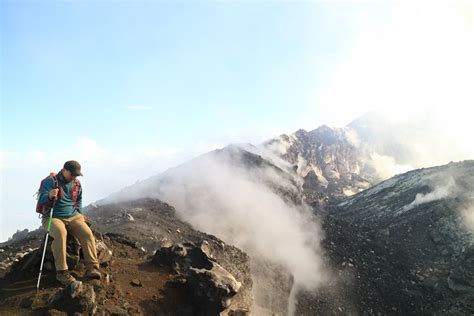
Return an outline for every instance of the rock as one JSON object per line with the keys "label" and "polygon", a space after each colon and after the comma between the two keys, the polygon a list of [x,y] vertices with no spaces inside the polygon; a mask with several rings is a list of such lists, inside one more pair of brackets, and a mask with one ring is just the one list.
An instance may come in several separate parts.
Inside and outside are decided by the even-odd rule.
{"label": "rock", "polygon": [[239,309],[235,310],[231,310],[228,315],[231,316],[250,316],[250,314],[249,310],[245,309]]}
{"label": "rock", "polygon": [[208,257],[213,258],[211,250],[209,243],[205,240],[203,240],[200,245],[200,247],[201,251],[207,255]]}
{"label": "rock", "polygon": [[140,280],[138,279],[134,279],[129,283],[133,286],[137,287],[141,287],[143,286]]}
{"label": "rock", "polygon": [[172,241],[168,239],[165,238],[160,241],[160,247],[163,248],[171,248],[173,245]]}
{"label": "rock", "polygon": [[54,271],[54,267],[52,262],[48,261],[46,262],[44,262],[43,268],[47,271]]}
{"label": "rock", "polygon": [[175,256],[180,257],[185,257],[187,255],[187,251],[185,247],[181,244],[176,244],[171,247],[171,251]]}
{"label": "rock", "polygon": [[196,303],[205,307],[207,311],[213,312],[214,311],[220,312],[227,308],[230,304],[233,296],[238,293],[241,285],[234,277],[217,263],[213,263],[212,270],[191,268],[188,275],[186,285],[189,289],[190,293],[193,293],[193,299]]}
{"label": "rock", "polygon": [[25,298],[21,300],[20,305],[21,308],[30,308],[32,306],[33,302],[33,297],[25,297]]}
{"label": "rock", "polygon": [[100,265],[104,266],[108,266],[108,265],[112,258],[113,253],[106,245],[103,241],[99,241],[97,242],[96,243],[97,255]]}
{"label": "rock", "polygon": [[76,286],[69,286],[56,292],[48,304],[48,308],[52,309],[56,309],[62,311],[67,312],[67,314],[79,313],[88,314],[94,314],[97,308],[96,299],[96,295],[93,286],[89,284],[81,284],[81,289],[82,290],[78,291],[77,283]]}
{"label": "rock", "polygon": [[183,289],[195,313],[210,314],[218,314],[230,306],[232,302],[232,298],[237,294],[242,284],[235,279],[235,277],[218,264],[215,259],[210,257],[210,248],[208,242],[201,242],[199,248],[191,243],[178,244],[165,248],[163,247],[156,252],[153,261],[156,264],[170,267],[176,271],[180,271],[182,282],[177,282],[178,279],[174,280],[174,287],[178,289]]}
{"label": "rock", "polygon": [[461,280],[457,279],[453,275],[449,275],[447,279],[448,288],[452,290],[453,292],[464,293],[473,293],[474,295],[474,288],[468,284],[464,284],[462,283],[466,283]]}
{"label": "rock", "polygon": [[181,262],[183,258],[187,256],[187,250],[183,244],[175,244],[170,247],[163,247],[156,251],[154,256],[152,262],[158,265],[163,265],[172,267],[175,262]]}
{"label": "rock", "polygon": [[107,285],[108,284],[112,281],[111,280],[110,274],[106,273],[104,273],[104,281]]}
{"label": "rock", "polygon": [[132,222],[136,221],[135,220],[131,214],[127,213],[126,216],[127,221]]}
{"label": "rock", "polygon": [[125,235],[116,233],[108,232],[105,235],[109,237],[110,238],[114,239],[114,241],[127,245],[128,245],[136,249],[138,249],[138,242],[132,240],[128,237]]}
{"label": "rock", "polygon": [[27,252],[23,252],[25,253],[20,253],[16,255],[18,259],[19,258],[20,259],[24,257],[29,253]]}
{"label": "rock", "polygon": [[28,236],[29,230],[27,229],[23,229],[25,230],[17,230],[12,236],[12,237],[8,239],[12,241],[17,241],[26,238]]}
{"label": "rock", "polygon": [[108,311],[111,316],[125,316],[129,315],[129,314],[126,309],[121,308],[117,306],[110,306],[112,307],[108,308]]}
{"label": "rock", "polygon": [[55,309],[52,309],[48,310],[46,315],[51,316],[67,316],[68,314],[62,311]]}
{"label": "rock", "polygon": [[83,282],[75,280],[72,284],[69,285],[70,290],[70,294],[71,298],[75,298],[82,293],[83,288],[82,283]]}

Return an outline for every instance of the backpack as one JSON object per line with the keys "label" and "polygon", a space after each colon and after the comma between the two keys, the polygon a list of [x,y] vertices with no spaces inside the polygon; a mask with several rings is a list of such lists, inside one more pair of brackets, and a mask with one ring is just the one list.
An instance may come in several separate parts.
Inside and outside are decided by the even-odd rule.
{"label": "backpack", "polygon": [[[45,182],[51,178],[52,178],[53,182],[53,188],[55,189],[59,188],[59,192],[57,198],[58,200],[62,198],[64,194],[62,187],[59,184],[58,178],[56,173],[51,172],[49,176],[45,178],[41,181],[39,189],[36,193],[37,197],[36,212],[42,215],[49,213],[53,205],[53,201],[49,201],[49,200],[45,203],[39,203],[39,194]],[[74,202],[74,207],[77,211],[78,205],[77,201],[79,192],[81,187],[80,181],[75,178],[72,188],[72,198]]]}

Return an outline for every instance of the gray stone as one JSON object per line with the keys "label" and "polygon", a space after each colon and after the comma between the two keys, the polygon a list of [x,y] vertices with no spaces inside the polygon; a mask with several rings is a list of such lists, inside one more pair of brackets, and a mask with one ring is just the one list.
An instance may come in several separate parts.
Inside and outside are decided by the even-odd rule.
{"label": "gray stone", "polygon": [[235,310],[231,310],[228,315],[231,316],[250,316],[250,314],[249,310],[245,309],[239,309]]}
{"label": "gray stone", "polygon": [[188,277],[187,278],[187,286],[191,288],[190,291],[194,295],[197,302],[204,302],[207,306],[208,309],[221,311],[230,306],[232,299],[238,292],[241,286],[241,283],[237,281],[234,277],[217,263],[213,263],[213,266],[211,270],[203,269],[190,268]]}
{"label": "gray stone", "polygon": [[30,308],[32,306],[33,302],[33,297],[25,297],[27,298],[23,298],[20,303],[20,307],[23,308]]}
{"label": "gray stone", "polygon": [[134,279],[129,283],[133,286],[137,287],[141,287],[143,286],[140,280],[138,279]]}
{"label": "gray stone", "polygon": [[198,247],[191,243],[175,244],[173,246],[157,250],[153,259],[154,263],[167,266],[180,273],[182,282],[174,282],[175,287],[185,289],[185,292],[195,309],[193,313],[213,314],[217,314],[223,311],[231,305],[233,297],[239,292],[242,284],[236,280],[234,276],[217,263],[215,259],[211,257],[210,244],[206,241],[202,241]]}
{"label": "gray stone", "polygon": [[88,314],[93,314],[97,308],[95,291],[92,285],[88,284],[81,284],[79,292],[79,287],[69,286],[56,292],[48,304],[48,308],[55,309],[66,312],[69,314],[77,313],[76,312]]}
{"label": "gray stone", "polygon": [[106,245],[103,241],[97,241],[96,243],[97,255],[99,262],[102,266],[107,266],[110,262],[112,259],[113,252]]}
{"label": "gray stone", "polygon": [[110,306],[112,307],[108,308],[108,312],[109,312],[111,316],[125,316],[129,315],[126,309],[121,308],[117,306]]}

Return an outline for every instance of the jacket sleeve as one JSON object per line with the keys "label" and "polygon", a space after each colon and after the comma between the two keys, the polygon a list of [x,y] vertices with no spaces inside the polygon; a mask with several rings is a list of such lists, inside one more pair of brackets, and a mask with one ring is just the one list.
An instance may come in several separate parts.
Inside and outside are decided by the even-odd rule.
{"label": "jacket sleeve", "polygon": [[53,187],[54,183],[52,178],[48,177],[41,182],[39,190],[38,199],[38,204],[42,206],[52,207],[52,200],[49,199],[49,191],[54,188]]}

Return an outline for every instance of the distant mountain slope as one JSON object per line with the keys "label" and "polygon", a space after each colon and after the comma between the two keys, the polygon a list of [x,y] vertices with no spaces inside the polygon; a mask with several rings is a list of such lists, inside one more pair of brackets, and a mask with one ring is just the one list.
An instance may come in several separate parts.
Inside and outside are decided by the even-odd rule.
{"label": "distant mountain slope", "polygon": [[[100,204],[129,200],[144,197],[162,197],[170,193],[168,189],[171,185],[175,189],[177,184],[184,192],[189,192],[188,188],[199,182],[200,186],[192,186],[198,191],[193,193],[200,194],[199,190],[203,189],[210,184],[208,179],[233,175],[223,175],[226,171],[263,184],[282,196],[289,202],[300,205],[302,201],[301,183],[291,165],[278,157],[249,144],[235,144],[207,153],[178,166],[127,187],[96,202]],[[193,183],[186,183],[185,179],[190,181],[192,177]],[[232,176],[227,179],[232,182]],[[222,171],[219,167],[225,167]]]}

